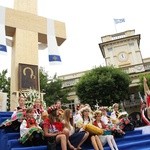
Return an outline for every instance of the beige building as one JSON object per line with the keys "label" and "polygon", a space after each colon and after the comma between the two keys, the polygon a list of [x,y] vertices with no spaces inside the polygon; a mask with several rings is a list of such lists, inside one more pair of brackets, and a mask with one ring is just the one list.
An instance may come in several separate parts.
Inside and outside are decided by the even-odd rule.
{"label": "beige building", "polygon": [[[110,66],[112,65],[117,68],[121,68],[131,76],[132,82],[130,86],[131,91],[130,89],[131,94],[130,96],[130,100],[124,102],[124,105],[127,110],[131,108],[132,107],[139,109],[140,100],[139,99],[138,94],[139,76],[141,74],[145,74],[150,73],[150,56],[149,58],[145,58],[143,59],[141,54],[140,47],[140,41],[141,37],[140,34],[135,35],[135,30],[129,30],[123,32],[110,35],[108,35],[101,37],[101,41],[102,41],[99,45],[101,51],[106,63],[106,66]],[[79,72],[61,76],[58,77],[63,80],[63,88],[71,87],[72,88],[78,81],[81,76],[88,71],[82,71],[84,72]],[[75,104],[76,103],[78,102],[78,98],[75,93],[76,92],[72,91],[67,99],[71,100],[75,100]]]}
{"label": "beige building", "polygon": [[75,90],[74,89],[74,85],[78,82],[80,77],[86,73],[88,71],[84,71],[82,72],[78,72],[70,74],[59,76],[58,78],[62,80],[63,82],[62,88],[70,88],[71,90],[71,91],[68,96],[68,100],[70,101],[71,105],[79,103],[79,100],[77,95],[76,94]]}

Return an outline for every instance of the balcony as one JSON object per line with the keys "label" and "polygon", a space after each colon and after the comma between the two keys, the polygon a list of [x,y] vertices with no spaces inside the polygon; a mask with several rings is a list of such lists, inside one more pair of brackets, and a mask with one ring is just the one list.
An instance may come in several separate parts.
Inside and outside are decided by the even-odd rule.
{"label": "balcony", "polygon": [[133,107],[140,106],[140,99],[135,100],[137,101],[129,101],[131,100],[124,101],[124,107],[127,108],[131,107],[129,108]]}

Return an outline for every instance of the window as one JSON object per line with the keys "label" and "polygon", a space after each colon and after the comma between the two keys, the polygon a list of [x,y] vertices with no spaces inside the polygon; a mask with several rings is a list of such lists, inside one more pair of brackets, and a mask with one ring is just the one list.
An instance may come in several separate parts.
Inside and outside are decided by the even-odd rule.
{"label": "window", "polygon": [[108,51],[112,51],[112,47],[110,47],[109,46]]}
{"label": "window", "polygon": [[130,46],[134,46],[134,42],[130,42],[129,45]]}

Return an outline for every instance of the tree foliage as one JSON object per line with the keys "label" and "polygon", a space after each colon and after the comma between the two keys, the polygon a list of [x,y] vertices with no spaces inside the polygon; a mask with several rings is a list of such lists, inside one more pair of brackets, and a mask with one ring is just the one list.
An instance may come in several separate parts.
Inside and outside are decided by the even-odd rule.
{"label": "tree foliage", "polygon": [[7,110],[10,110],[10,77],[7,77],[8,70],[7,72],[7,70],[3,70],[0,74],[0,90],[3,92],[7,93],[7,98],[8,96],[7,103]]}
{"label": "tree foliage", "polygon": [[[47,72],[42,68],[41,67],[39,71],[40,81],[40,91],[46,94],[44,96],[45,103],[46,101],[47,106],[49,106],[54,103],[55,103],[55,101],[59,99],[60,101],[61,99],[62,103],[68,103],[68,102],[67,98],[68,94],[69,91],[64,89],[62,89],[62,81],[58,79],[57,78],[55,74],[53,78],[50,78]],[[9,111],[10,103],[10,77],[7,78],[7,70],[3,70],[0,74],[0,90],[3,92],[7,92],[8,94],[8,109]]]}
{"label": "tree foliage", "polygon": [[100,105],[108,105],[108,106],[112,105],[112,103],[116,102],[120,102],[120,101],[125,99],[128,98],[128,94],[129,90],[130,79],[129,75],[125,73],[119,69],[112,67],[100,67],[93,69],[80,78],[80,79],[76,86],[76,92],[82,104],[83,103],[87,103],[94,107],[97,101]]}
{"label": "tree foliage", "polygon": [[10,91],[10,77],[7,77],[8,70],[7,72],[7,70],[3,70],[0,74],[0,89],[1,91],[9,93]]}
{"label": "tree foliage", "polygon": [[43,68],[40,68],[40,86],[41,92],[45,93],[44,98],[44,99],[46,102],[47,106],[49,106],[53,104],[58,100],[60,100],[63,102],[61,103],[66,103],[68,102],[67,98],[69,90],[68,92],[68,90],[62,89],[62,81],[56,77],[56,76],[55,74],[53,78],[50,78]]}

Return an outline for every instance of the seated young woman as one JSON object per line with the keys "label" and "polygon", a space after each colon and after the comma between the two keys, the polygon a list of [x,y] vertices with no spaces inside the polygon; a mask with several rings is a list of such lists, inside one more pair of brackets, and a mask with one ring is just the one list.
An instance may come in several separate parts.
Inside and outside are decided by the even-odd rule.
{"label": "seated young woman", "polygon": [[35,118],[34,117],[34,109],[32,108],[27,108],[26,111],[26,116],[24,120],[22,122],[20,126],[20,140],[19,138],[20,143],[21,143],[26,146],[33,146],[40,145],[44,144],[44,134],[42,129],[38,125],[36,122]]}
{"label": "seated young woman", "polygon": [[42,113],[45,111],[43,107],[42,102],[40,98],[36,98],[38,99],[35,99],[33,107],[34,109],[34,118],[35,118],[38,125],[40,125],[41,121],[42,121],[41,118]]}
{"label": "seated young woman", "polygon": [[73,117],[71,109],[65,109],[63,117],[65,119],[62,121],[64,125],[64,129],[63,130],[67,137],[69,149],[75,150],[75,149],[79,150],[83,148],[81,148],[82,145],[88,137],[89,135],[89,133],[84,131],[80,132],[75,132],[75,130],[73,122]]}
{"label": "seated young woman", "polygon": [[[116,143],[114,139],[114,136],[112,135],[99,135],[99,137],[103,145],[104,146],[107,142],[111,150],[118,150],[117,144]],[[95,111],[94,115],[95,121],[93,123],[94,125],[100,128],[106,128],[106,127],[102,121],[101,122],[102,112],[100,111]]]}
{"label": "seated young woman", "polygon": [[25,97],[23,95],[20,95],[19,99],[18,97],[18,105],[14,110],[11,116],[12,117],[5,120],[5,121],[1,123],[0,128],[1,129],[9,130],[9,131],[13,132],[13,131],[15,132],[20,130],[20,125],[22,121],[24,118],[26,109],[25,102]]}
{"label": "seated young woman", "polygon": [[[83,128],[85,127],[84,126],[88,124],[92,124],[93,117],[91,112],[91,108],[88,106],[84,106],[84,107],[80,109],[79,114],[80,112],[80,117],[78,117],[79,119],[76,118],[76,127],[79,127],[80,128],[79,132],[87,130]],[[88,138],[88,140],[90,140],[92,145],[94,149],[95,150],[103,150],[103,146],[98,136],[99,135],[94,134],[90,134]]]}
{"label": "seated young woman", "polygon": [[21,94],[18,100],[18,105],[14,110],[12,115],[11,118],[15,117],[17,112],[24,112],[26,109],[25,100],[26,98],[22,95]]}
{"label": "seated young woman", "polygon": [[61,149],[62,150],[67,150],[67,140],[66,136],[63,132],[63,125],[59,120],[58,114],[58,110],[56,105],[52,105],[54,106],[49,107],[47,113],[48,111],[48,117],[44,117],[43,121],[42,126],[44,133],[45,138],[48,145],[49,140],[50,142],[54,142],[54,141],[58,144],[56,145],[60,145]]}
{"label": "seated young woman", "polygon": [[125,134],[125,132],[120,128],[118,124],[120,123],[118,122],[120,122],[118,117],[119,117],[120,112],[119,111],[119,104],[118,103],[114,103],[112,107],[113,107],[113,111],[110,116],[110,123],[108,125],[110,129],[111,130],[113,135],[114,135],[114,137],[118,138],[119,137],[123,137]]}

